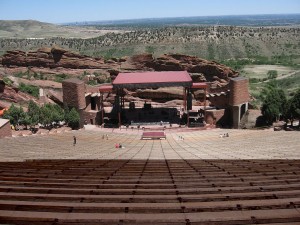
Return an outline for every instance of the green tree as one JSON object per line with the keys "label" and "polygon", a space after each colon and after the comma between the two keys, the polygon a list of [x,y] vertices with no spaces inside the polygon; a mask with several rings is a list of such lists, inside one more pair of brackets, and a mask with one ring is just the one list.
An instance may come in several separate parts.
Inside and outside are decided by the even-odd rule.
{"label": "green tree", "polygon": [[26,126],[25,127],[26,131],[27,130],[29,125],[30,127],[32,123],[32,121],[29,115],[25,112],[24,111],[22,117],[20,121],[20,125]]}
{"label": "green tree", "polygon": [[60,123],[58,122],[64,121],[64,111],[60,106],[56,104],[52,104],[51,106],[52,110],[52,122],[53,122],[57,125]]}
{"label": "green tree", "polygon": [[45,104],[44,106],[40,108],[39,119],[40,123],[44,125],[42,126],[49,128],[47,129],[51,129],[52,125],[51,122],[52,124],[52,116],[51,107],[49,107],[49,104]]}
{"label": "green tree", "polygon": [[34,101],[30,100],[28,105],[28,109],[27,114],[29,118],[29,123],[30,127],[32,127],[36,125],[40,122],[40,108]]}
{"label": "green tree", "polygon": [[21,123],[25,118],[25,114],[22,108],[23,107],[16,107],[13,103],[10,108],[8,110],[4,112],[3,118],[8,119],[9,119],[11,124],[18,130],[19,129],[19,125],[21,125]]}
{"label": "green tree", "polygon": [[268,124],[270,124],[275,121],[279,119],[280,117],[281,116],[285,114],[285,109],[287,105],[287,100],[283,90],[278,88],[276,82],[273,82],[268,85],[263,89],[261,97],[262,97],[263,103],[261,109],[262,114]]}
{"label": "green tree", "polygon": [[42,124],[49,129],[51,129],[53,125],[57,125],[59,122],[64,120],[64,112],[62,108],[58,105],[54,104],[45,104],[44,106],[40,108],[39,119],[40,123]]}
{"label": "green tree", "polygon": [[78,129],[79,127],[80,118],[79,113],[75,110],[77,109],[73,108],[69,111],[67,108],[65,111],[65,120],[69,127],[71,127],[73,129]]}
{"label": "green tree", "polygon": [[300,89],[298,89],[298,90],[291,100],[290,101],[289,110],[290,108],[290,117],[292,120],[297,119],[299,120],[299,125],[298,125],[300,128]]}

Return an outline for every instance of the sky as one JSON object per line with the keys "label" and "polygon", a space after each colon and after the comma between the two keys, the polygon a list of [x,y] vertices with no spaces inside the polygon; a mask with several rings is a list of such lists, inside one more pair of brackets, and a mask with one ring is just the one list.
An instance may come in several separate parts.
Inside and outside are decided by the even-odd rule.
{"label": "sky", "polygon": [[37,20],[42,22],[59,23],[93,21],[111,20],[149,18],[178,17],[203,16],[234,15],[272,14],[283,14],[300,13],[300,0],[0,0],[0,20]]}

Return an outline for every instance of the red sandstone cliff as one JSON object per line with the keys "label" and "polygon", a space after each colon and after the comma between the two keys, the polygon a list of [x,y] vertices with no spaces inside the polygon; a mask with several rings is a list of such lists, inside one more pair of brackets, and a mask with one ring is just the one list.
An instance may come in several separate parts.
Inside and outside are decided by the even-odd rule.
{"label": "red sandstone cliff", "polygon": [[[17,50],[13,51],[9,51],[0,58],[0,62],[7,74],[12,75],[20,71],[29,70],[33,73],[47,74],[49,76],[57,74],[67,74],[71,76],[78,76],[87,73],[92,74],[96,72],[101,75],[96,78],[99,80],[107,80],[108,75],[112,80],[117,76],[119,72],[146,71],[178,71],[185,70],[189,72],[194,82],[202,82],[207,81],[211,82],[211,88],[216,90],[225,86],[228,84],[229,78],[238,76],[237,72],[226,66],[213,61],[205,60],[197,57],[178,54],[165,54],[155,59],[151,54],[144,54],[131,57],[124,57],[120,59],[114,58],[107,60],[100,58],[93,58],[88,56],[82,55],[58,47],[46,48],[37,49],[37,51],[25,52]],[[182,93],[174,88],[167,89],[147,90],[140,90],[128,96],[132,98],[142,98],[155,100],[158,97],[164,96],[166,101],[170,101],[172,98],[181,99]],[[18,96],[18,92],[13,93],[13,89],[4,91],[10,94],[1,93],[0,98],[14,102],[19,101],[26,96]],[[203,93],[194,93],[197,95]]]}
{"label": "red sandstone cliff", "polygon": [[0,79],[0,101],[5,101],[3,102],[4,103],[0,102],[0,109],[3,108],[7,107],[5,103],[5,102],[16,103],[22,102],[26,102],[35,98],[30,95],[19,91],[18,88],[8,87],[10,86],[5,85],[4,81]]}
{"label": "red sandstone cliff", "polygon": [[101,58],[94,58],[87,56],[74,53],[58,47],[54,47],[52,48],[43,48],[30,52],[25,52],[17,50],[8,52],[2,56],[2,65],[6,67],[40,67],[52,69],[55,68],[61,68],[66,69],[65,73],[68,74],[68,69],[94,69],[101,70],[106,74],[110,74],[113,78],[117,75],[119,71],[126,72],[126,71],[143,70],[168,71],[178,71],[185,70],[191,73],[197,73],[203,75],[206,81],[228,81],[229,78],[238,76],[237,72],[228,67],[213,61],[206,60],[193,56],[189,56],[178,54],[166,54],[155,59],[151,54],[146,54],[130,57],[126,57],[119,59],[114,58],[109,60],[105,60]]}
{"label": "red sandstone cliff", "polygon": [[66,50],[58,47],[51,48],[41,48],[36,51],[28,52],[28,53],[21,51],[17,50],[13,51],[9,51],[3,55],[2,60],[2,65],[8,67],[12,66],[39,67],[55,68],[59,67],[75,69],[93,69],[102,68],[104,61],[101,59],[93,58],[75,53]]}
{"label": "red sandstone cliff", "polygon": [[210,81],[215,80],[214,77],[218,77],[220,79],[228,80],[228,78],[238,76],[238,72],[237,72],[226,66],[213,61],[205,60],[194,56],[190,56],[178,54],[167,54],[155,59],[150,55],[141,55],[132,57],[132,61],[136,64],[137,67],[142,69],[144,67],[150,68],[156,71],[180,71],[185,70],[191,73],[200,73],[204,75]]}

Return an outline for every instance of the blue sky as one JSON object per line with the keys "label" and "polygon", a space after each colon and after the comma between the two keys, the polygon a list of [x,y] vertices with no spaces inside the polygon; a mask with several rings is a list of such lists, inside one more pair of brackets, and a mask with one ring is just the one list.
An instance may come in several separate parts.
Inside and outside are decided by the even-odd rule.
{"label": "blue sky", "polygon": [[300,13],[300,0],[0,0],[0,20],[19,20],[30,19],[53,23],[76,22],[88,21],[107,20],[129,19],[142,18],[181,17],[198,16],[231,15],[267,14],[277,14]]}

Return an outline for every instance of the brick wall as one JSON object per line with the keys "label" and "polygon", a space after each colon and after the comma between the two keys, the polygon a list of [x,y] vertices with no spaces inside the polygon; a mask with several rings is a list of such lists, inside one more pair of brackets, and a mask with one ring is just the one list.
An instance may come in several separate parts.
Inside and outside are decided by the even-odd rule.
{"label": "brick wall", "polygon": [[74,107],[77,109],[82,109],[86,107],[85,94],[85,86],[84,82],[78,79],[71,78],[71,79],[64,80],[62,84],[63,90],[63,99],[64,105],[70,107]]}
{"label": "brick wall", "polygon": [[1,119],[0,120],[0,138],[9,137],[13,136],[12,135],[11,127],[10,124],[9,120]]}
{"label": "brick wall", "polygon": [[246,78],[239,77],[235,78],[232,78],[230,81],[229,86],[230,90],[229,105],[233,106],[235,105],[239,105],[245,103],[249,101],[248,80],[247,78]]}

